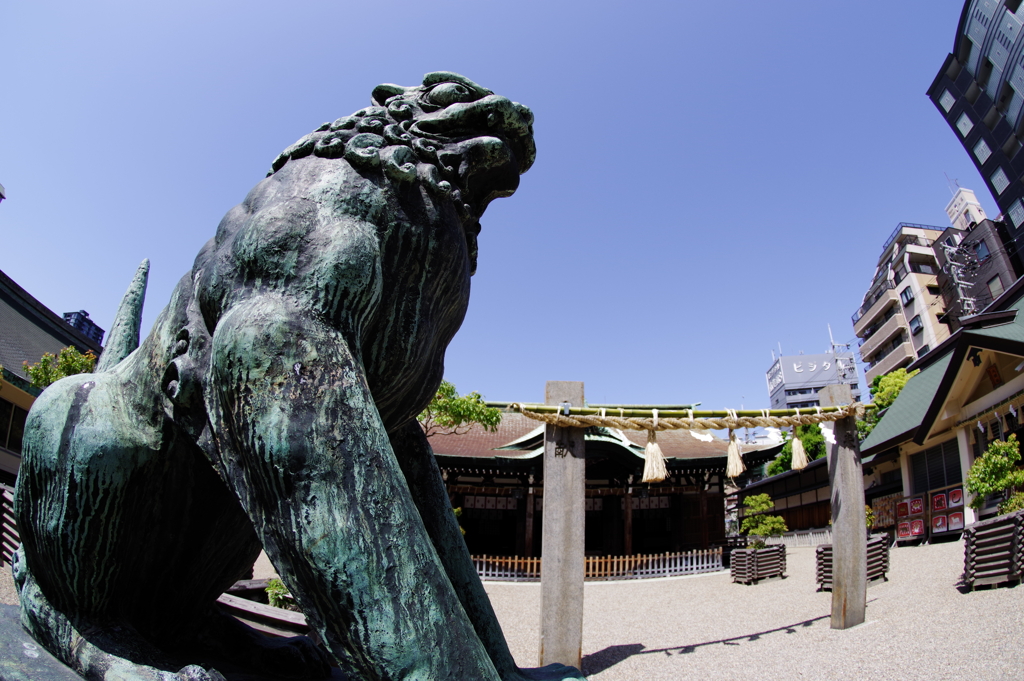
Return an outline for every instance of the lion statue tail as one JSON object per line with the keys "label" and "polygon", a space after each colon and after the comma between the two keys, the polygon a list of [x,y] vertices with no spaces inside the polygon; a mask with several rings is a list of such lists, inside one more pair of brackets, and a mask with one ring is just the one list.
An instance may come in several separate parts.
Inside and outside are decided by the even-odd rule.
{"label": "lion statue tail", "polygon": [[148,257],[139,266],[118,308],[113,325],[94,372],[109,371],[139,347],[141,321],[150,265]]}

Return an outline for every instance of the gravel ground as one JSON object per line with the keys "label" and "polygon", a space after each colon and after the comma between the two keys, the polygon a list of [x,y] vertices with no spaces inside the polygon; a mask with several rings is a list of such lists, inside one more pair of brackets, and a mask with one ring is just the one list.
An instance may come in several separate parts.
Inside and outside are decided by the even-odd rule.
{"label": "gravel ground", "polygon": [[[788,551],[787,578],[748,586],[732,583],[727,573],[631,582],[588,583],[585,588],[584,669],[591,681],[713,678],[717,681],[764,679],[900,679],[913,678],[991,680],[1024,678],[1024,587],[990,589],[963,594],[956,586],[964,561],[961,541],[929,546],[892,549],[890,580],[869,587],[866,624],[846,631],[830,630],[831,593],[815,591],[813,548]],[[516,660],[523,666],[537,665],[540,585],[487,582],[487,588]],[[9,567],[0,567],[0,603],[17,604]]]}
{"label": "gravel ground", "polygon": [[17,605],[18,601],[10,566],[4,562],[0,562],[0,604]]}
{"label": "gravel ground", "polygon": [[[752,679],[904,679],[911,678],[992,680],[1024,678],[1024,587],[991,589],[962,594],[956,586],[963,567],[963,542],[954,542],[929,546],[892,549],[889,581],[869,586],[866,623],[844,632],[830,629],[831,592],[816,592],[814,548],[791,549],[787,554],[787,578],[748,586],[732,583],[727,573],[631,582],[588,583],[585,588],[583,647],[583,668],[592,681],[700,678],[724,681]],[[486,586],[517,662],[524,667],[537,665],[540,585],[490,582]]]}

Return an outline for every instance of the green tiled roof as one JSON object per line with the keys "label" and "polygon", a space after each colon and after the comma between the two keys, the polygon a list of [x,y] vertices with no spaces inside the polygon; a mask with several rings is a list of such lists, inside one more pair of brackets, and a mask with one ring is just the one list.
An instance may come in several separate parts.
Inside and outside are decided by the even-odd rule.
{"label": "green tiled roof", "polygon": [[[937,360],[909,380],[895,401],[889,408],[867,438],[861,444],[861,453],[868,453],[885,445],[892,446],[898,442],[888,442],[920,426],[950,362],[953,353],[951,348],[943,357]],[[997,329],[1007,329],[1017,325],[1009,324]]]}
{"label": "green tiled roof", "polygon": [[975,329],[965,332],[971,335],[984,336],[1024,343],[1024,317],[1020,312],[1024,307],[1024,298],[1021,298],[1006,308],[1011,310],[1016,309],[1018,313],[1017,319],[1013,322],[981,329]]}

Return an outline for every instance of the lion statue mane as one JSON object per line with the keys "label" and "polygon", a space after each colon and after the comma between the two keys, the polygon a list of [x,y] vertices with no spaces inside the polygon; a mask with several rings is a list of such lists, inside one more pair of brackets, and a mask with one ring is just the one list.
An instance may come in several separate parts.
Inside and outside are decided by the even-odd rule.
{"label": "lion statue mane", "polygon": [[[29,412],[14,505],[23,541],[13,565],[24,627],[49,651],[86,679],[147,681],[335,678],[440,681],[583,678],[577,669],[555,665],[533,670],[517,668],[469,556],[430,448],[416,418],[441,383],[445,349],[463,320],[475,267],[480,218],[492,199],[511,195],[535,157],[531,111],[455,73],[429,73],[418,87],[382,85],[373,90],[372,106],[318,128],[279,154],[267,176],[222,221],[140,345],[139,330],[149,261],[144,262],[123,301],[95,372],[64,378],[46,389]],[[215,599],[250,570],[261,549],[265,550],[311,625],[312,638],[268,639],[218,609]]]}

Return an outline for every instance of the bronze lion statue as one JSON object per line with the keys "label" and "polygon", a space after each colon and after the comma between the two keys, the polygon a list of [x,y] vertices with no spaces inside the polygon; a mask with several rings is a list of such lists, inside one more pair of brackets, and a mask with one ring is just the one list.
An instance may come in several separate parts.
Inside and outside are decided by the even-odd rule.
{"label": "bronze lion statue", "polygon": [[[481,216],[492,199],[511,195],[535,157],[531,111],[455,73],[429,73],[418,87],[382,85],[373,90],[372,106],[320,127],[281,153],[268,175],[222,221],[140,346],[138,330],[145,285],[143,270],[123,302],[96,372],[65,378],[46,389],[29,413],[15,509],[23,542],[14,566],[24,625],[45,647],[86,679],[118,680],[336,678],[440,681],[583,678],[577,670],[556,665],[536,670],[517,669],[465,546],[429,446],[416,420],[442,380],[445,349],[465,317]],[[263,547],[330,656],[308,638],[269,640],[216,609],[215,598],[249,570]]]}

